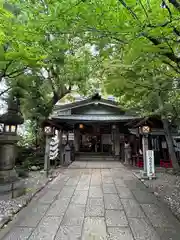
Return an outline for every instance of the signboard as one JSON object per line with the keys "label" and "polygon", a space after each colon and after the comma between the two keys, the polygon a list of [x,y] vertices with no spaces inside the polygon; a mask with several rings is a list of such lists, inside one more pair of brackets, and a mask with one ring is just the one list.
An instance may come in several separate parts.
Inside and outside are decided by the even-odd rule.
{"label": "signboard", "polygon": [[69,133],[68,136],[68,140],[70,141],[74,141],[74,133]]}
{"label": "signboard", "polygon": [[155,177],[155,173],[154,158],[154,151],[152,150],[147,150],[146,152],[146,156],[147,172],[147,178],[148,176],[150,180],[151,179]]}

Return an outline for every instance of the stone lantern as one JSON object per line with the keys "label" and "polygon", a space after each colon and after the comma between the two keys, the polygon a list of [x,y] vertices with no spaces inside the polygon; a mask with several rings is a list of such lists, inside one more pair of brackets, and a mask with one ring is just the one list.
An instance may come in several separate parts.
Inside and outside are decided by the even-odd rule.
{"label": "stone lantern", "polygon": [[17,127],[25,121],[19,111],[19,107],[16,100],[11,98],[10,98],[8,102],[8,109],[6,113],[0,116],[0,122],[2,126],[0,134],[0,199],[9,199],[20,196],[20,195],[24,193],[24,191],[23,182],[18,177],[15,169],[16,145],[19,139],[19,137],[17,134]]}

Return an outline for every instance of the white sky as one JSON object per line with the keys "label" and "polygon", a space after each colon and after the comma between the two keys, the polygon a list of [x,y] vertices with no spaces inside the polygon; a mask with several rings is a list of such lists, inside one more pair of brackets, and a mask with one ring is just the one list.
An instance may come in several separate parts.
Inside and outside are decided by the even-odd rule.
{"label": "white sky", "polygon": [[[6,102],[2,100],[5,96],[8,96],[5,94],[2,96],[0,96],[0,114],[4,113],[6,111],[7,107],[7,106]],[[6,89],[5,81],[1,81],[0,84],[0,92],[1,92]]]}

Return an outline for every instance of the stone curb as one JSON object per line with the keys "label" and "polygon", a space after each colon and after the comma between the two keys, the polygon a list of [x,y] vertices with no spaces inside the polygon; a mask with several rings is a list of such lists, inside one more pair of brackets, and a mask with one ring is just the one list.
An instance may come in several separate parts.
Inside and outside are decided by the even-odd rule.
{"label": "stone curb", "polygon": [[43,189],[53,180],[61,173],[59,172],[58,174],[54,176],[50,176],[48,180],[33,193],[31,194],[33,195],[28,196],[23,205],[19,206],[19,208],[15,210],[12,214],[13,215],[5,216],[0,216],[0,230],[13,219],[15,215],[28,205],[35,196],[37,194]]}
{"label": "stone curb", "polygon": [[[158,199],[162,199],[161,198],[158,193],[153,191],[153,189],[146,184],[144,180],[145,179],[142,179],[139,175],[134,172],[133,171],[133,175],[137,177],[139,181],[141,181],[145,186],[147,188],[151,190],[152,189],[151,193],[152,192]],[[154,180],[150,180],[148,181],[152,181]]]}
{"label": "stone curb", "polygon": [[134,172],[133,173],[145,186],[147,188],[153,191],[150,192],[153,193],[156,198],[165,206],[168,207],[168,208],[174,217],[179,221],[180,221],[180,219],[175,213],[172,209],[170,205],[166,202],[158,192],[154,192],[154,190],[147,184],[146,184],[144,180],[140,178],[140,176]]}

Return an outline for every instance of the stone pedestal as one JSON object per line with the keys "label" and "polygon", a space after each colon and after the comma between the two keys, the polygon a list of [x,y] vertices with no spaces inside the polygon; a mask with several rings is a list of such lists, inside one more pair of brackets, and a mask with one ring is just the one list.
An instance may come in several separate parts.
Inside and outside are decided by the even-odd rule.
{"label": "stone pedestal", "polygon": [[140,170],[140,178],[143,179],[148,179],[147,173],[143,170]]}
{"label": "stone pedestal", "polygon": [[0,134],[0,199],[10,199],[16,197],[17,197],[23,194],[25,190],[24,186],[24,182],[19,178],[18,177],[16,172],[14,168],[15,164],[16,150],[16,144],[19,139],[20,138],[16,135],[12,135],[5,133],[7,134]]}
{"label": "stone pedestal", "polygon": [[143,171],[145,170],[140,170],[140,178],[145,180],[149,180],[156,179],[156,176],[147,177],[149,176],[147,176],[147,172]]}
{"label": "stone pedestal", "polygon": [[69,165],[71,162],[71,148],[68,143],[65,147],[65,160],[64,165]]}

